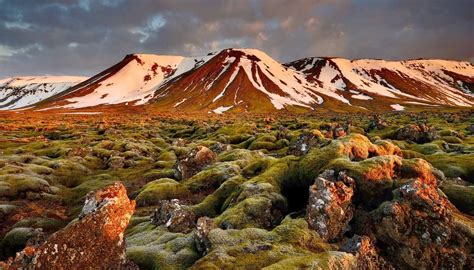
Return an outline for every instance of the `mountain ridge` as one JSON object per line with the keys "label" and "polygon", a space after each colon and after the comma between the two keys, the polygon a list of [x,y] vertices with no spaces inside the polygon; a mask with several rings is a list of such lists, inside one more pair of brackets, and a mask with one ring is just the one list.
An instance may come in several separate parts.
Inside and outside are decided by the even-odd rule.
{"label": "mountain ridge", "polygon": [[472,107],[474,103],[474,66],[470,62],[433,59],[396,61],[392,60],[360,59],[353,60],[337,57],[311,57],[299,59],[288,63],[279,63],[264,52],[254,49],[241,49],[229,48],[216,53],[210,53],[204,56],[191,57],[147,54],[130,54],[118,63],[83,82],[38,102],[34,109],[79,109],[100,106],[122,105],[129,106],[143,106],[160,111],[200,111],[208,113],[241,112],[270,112],[285,111],[296,112],[320,110],[341,111],[372,111],[403,110],[411,105],[431,107],[441,106],[458,107]]}

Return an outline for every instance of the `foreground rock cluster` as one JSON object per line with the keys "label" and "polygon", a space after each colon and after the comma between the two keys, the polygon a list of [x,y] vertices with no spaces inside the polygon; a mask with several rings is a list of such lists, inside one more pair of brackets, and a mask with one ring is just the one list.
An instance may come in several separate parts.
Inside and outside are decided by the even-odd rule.
{"label": "foreground rock cluster", "polygon": [[162,116],[140,115],[91,117],[81,116],[48,119],[48,126],[37,118],[28,119],[34,126],[16,125],[0,119],[6,128],[0,134],[0,209],[0,258],[3,268],[74,269],[80,268],[147,269],[466,269],[473,268],[474,218],[474,135],[469,128],[474,116],[470,112],[441,114],[362,115],[303,117],[232,119],[175,119]]}
{"label": "foreground rock cluster", "polygon": [[135,209],[135,202],[128,199],[125,187],[121,183],[117,183],[112,186],[87,195],[85,204],[78,220],[48,237],[44,242],[40,242],[35,245],[29,245],[22,251],[17,253],[15,258],[12,258],[5,263],[0,263],[0,269],[126,269],[136,268],[126,260],[124,236],[124,232]]}

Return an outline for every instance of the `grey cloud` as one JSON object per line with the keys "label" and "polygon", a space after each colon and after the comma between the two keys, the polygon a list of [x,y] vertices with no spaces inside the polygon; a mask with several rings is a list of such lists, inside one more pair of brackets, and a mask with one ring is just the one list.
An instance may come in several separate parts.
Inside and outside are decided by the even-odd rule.
{"label": "grey cloud", "polygon": [[474,2],[469,0],[399,0],[358,1],[340,0],[231,0],[227,1],[213,0],[174,1],[156,0],[22,0],[0,0],[0,77],[36,74],[63,74],[92,75],[118,61],[126,54],[137,52],[165,54],[201,54],[230,47],[252,47],[261,49],[280,61],[287,61],[310,56],[338,56],[350,58],[375,58],[400,59],[424,57],[429,58],[444,58],[473,61],[474,57],[472,27],[474,23]]}

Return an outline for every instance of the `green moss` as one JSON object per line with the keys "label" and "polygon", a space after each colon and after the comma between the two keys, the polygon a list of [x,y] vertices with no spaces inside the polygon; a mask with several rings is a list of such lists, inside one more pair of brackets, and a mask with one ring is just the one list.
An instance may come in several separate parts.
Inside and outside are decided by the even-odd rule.
{"label": "green moss", "polygon": [[420,153],[424,155],[430,155],[439,152],[443,152],[443,149],[438,144],[434,143],[427,143],[423,144],[415,144],[412,148],[412,150]]}
{"label": "green moss", "polygon": [[141,190],[136,198],[137,203],[139,206],[152,205],[156,204],[161,200],[178,199],[183,198],[190,195],[189,190],[185,186],[178,182],[172,179],[167,178],[163,178],[147,183]]}
{"label": "green moss", "polygon": [[163,230],[147,222],[144,222],[137,225],[130,231],[126,234],[126,250],[127,258],[133,261],[142,269],[186,269],[191,266],[200,256],[196,250],[194,238],[192,234],[187,234],[171,233]]}
{"label": "green moss", "polygon": [[312,230],[308,229],[306,221],[299,219],[286,218],[280,225],[271,231],[253,228],[248,228],[240,230],[235,230],[231,229],[227,230],[215,229],[210,232],[209,237],[212,249],[209,254],[202,258],[193,265],[192,269],[261,269],[265,267],[270,266],[286,259],[315,255],[330,249],[329,245],[322,242],[317,233]]}
{"label": "green moss", "polygon": [[357,260],[355,256],[351,254],[343,252],[333,251],[323,252],[323,253],[301,256],[297,256],[290,258],[285,259],[278,262],[269,266],[263,268],[261,269],[268,270],[275,270],[298,269],[319,269],[323,270],[344,269],[355,269],[357,266]]}
{"label": "green moss", "polygon": [[52,218],[42,217],[30,217],[21,220],[15,224],[14,223],[13,228],[21,227],[36,228],[41,228],[46,232],[53,232],[65,226],[66,222],[65,221]]}
{"label": "green moss", "polygon": [[212,189],[216,189],[224,182],[234,176],[239,175],[240,168],[238,165],[227,163],[217,163],[211,167],[197,174],[186,180],[183,184],[187,186],[191,192],[198,192],[203,190]]}
{"label": "green moss", "polygon": [[426,159],[436,168],[440,170],[444,173],[446,177],[450,178],[454,178],[459,177],[466,181],[474,183],[474,154],[470,154],[446,153],[439,153],[435,154],[426,156]]}
{"label": "green moss", "polygon": [[149,181],[162,178],[174,178],[176,171],[173,169],[151,169],[153,170],[149,170],[142,176]]}
{"label": "green moss", "polygon": [[462,144],[463,142],[463,140],[455,136],[444,136],[442,137],[440,138],[448,143],[457,144]]}
{"label": "green moss", "polygon": [[242,168],[257,160],[262,158],[263,157],[262,153],[256,151],[252,151],[244,149],[233,149],[235,150],[226,151],[222,153],[218,156],[218,161],[222,162],[226,162],[235,161],[235,164],[237,164]]}
{"label": "green moss", "polygon": [[39,231],[33,228],[18,227],[12,229],[6,234],[1,242],[0,249],[0,253],[7,257],[13,256],[16,252],[21,250],[25,247],[28,240],[34,237],[39,234]]}
{"label": "green moss", "polygon": [[446,194],[449,200],[460,210],[470,215],[474,215],[474,186],[465,186],[453,184],[445,181],[440,187],[442,191]]}
{"label": "green moss", "polygon": [[235,192],[238,188],[245,180],[242,176],[234,176],[223,183],[216,191],[209,195],[203,200],[198,204],[191,207],[196,216],[205,216],[212,217],[216,216],[222,212],[225,201],[229,198],[231,194]]}

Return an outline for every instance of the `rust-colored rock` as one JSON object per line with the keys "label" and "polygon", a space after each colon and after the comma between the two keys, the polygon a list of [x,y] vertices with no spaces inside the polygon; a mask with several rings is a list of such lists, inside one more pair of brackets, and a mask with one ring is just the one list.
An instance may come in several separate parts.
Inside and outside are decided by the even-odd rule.
{"label": "rust-colored rock", "polygon": [[355,269],[366,270],[391,269],[396,269],[383,259],[378,253],[376,248],[373,244],[369,237],[365,236],[360,236],[356,235],[348,240],[341,246],[340,251],[342,251],[353,254],[356,257],[357,265]]}
{"label": "rust-colored rock", "polygon": [[462,269],[469,259],[469,239],[456,229],[453,220],[451,205],[447,199],[439,194],[436,186],[436,182],[429,179],[418,178],[399,188],[395,193],[395,200],[382,205],[373,214],[373,225],[375,236],[386,248],[390,253],[390,258],[386,257],[394,264],[403,269]]}
{"label": "rust-colored rock", "polygon": [[88,195],[79,220],[71,224],[65,228],[53,234],[43,243],[37,246],[30,246],[18,253],[15,259],[11,259],[5,264],[0,264],[0,268],[5,269],[130,269],[134,267],[126,261],[125,253],[124,232],[135,209],[135,202],[128,199],[125,187],[120,182]]}
{"label": "rust-colored rock", "polygon": [[342,173],[334,177],[334,171],[326,171],[316,179],[314,184],[310,188],[309,202],[306,212],[306,218],[310,227],[318,232],[322,239],[327,240],[333,240],[341,236],[341,235],[347,227],[349,222],[352,218],[353,214],[352,198],[354,193],[353,188],[355,184],[354,180]]}

